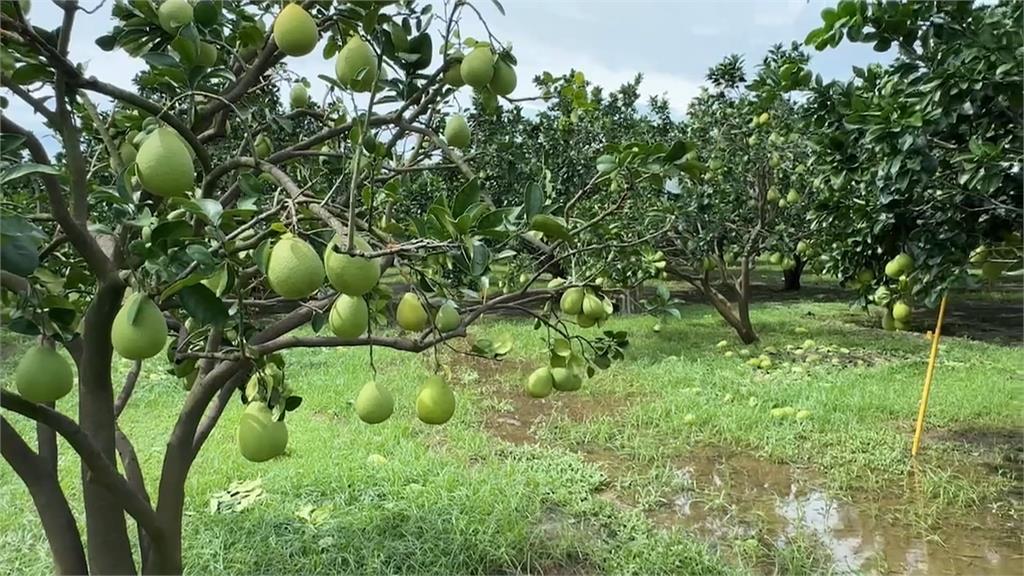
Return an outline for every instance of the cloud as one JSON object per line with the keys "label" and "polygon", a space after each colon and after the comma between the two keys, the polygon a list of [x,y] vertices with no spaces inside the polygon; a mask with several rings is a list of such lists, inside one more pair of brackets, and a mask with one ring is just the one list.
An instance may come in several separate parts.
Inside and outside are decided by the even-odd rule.
{"label": "cloud", "polygon": [[684,76],[663,71],[648,63],[638,62],[635,67],[616,67],[603,63],[587,52],[578,51],[534,40],[516,42],[516,56],[519,62],[518,70],[521,81],[514,96],[529,96],[535,89],[528,80],[545,71],[555,74],[567,73],[571,68],[582,71],[588,80],[609,90],[614,90],[635,77],[637,73],[643,73],[643,81],[640,87],[640,93],[645,98],[652,96],[666,96],[674,113],[684,115],[689,101],[699,93],[700,83]]}
{"label": "cloud", "polygon": [[794,25],[808,5],[807,0],[775,0],[768,2],[759,2],[754,4],[755,8],[752,14],[752,21],[758,25],[768,27],[781,27]]}

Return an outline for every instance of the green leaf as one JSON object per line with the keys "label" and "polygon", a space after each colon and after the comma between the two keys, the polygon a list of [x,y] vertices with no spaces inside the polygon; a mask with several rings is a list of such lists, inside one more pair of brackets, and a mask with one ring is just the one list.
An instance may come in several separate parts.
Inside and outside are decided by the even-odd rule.
{"label": "green leaf", "polygon": [[39,265],[39,257],[36,245],[29,237],[22,235],[16,235],[1,234],[0,239],[0,269],[25,278],[34,272]]}
{"label": "green leaf", "polygon": [[160,52],[148,52],[140,57],[154,68],[181,68],[181,63],[171,55]]}
{"label": "green leaf", "polygon": [[201,273],[194,273],[184,278],[173,283],[169,286],[161,293],[159,298],[162,303],[178,292],[187,287],[202,282],[206,277]]}
{"label": "green leaf", "polygon": [[33,163],[23,163],[7,167],[0,176],[0,184],[4,184],[27,175],[39,173],[43,174],[58,175],[62,173],[59,168],[49,165]]}
{"label": "green leaf", "polygon": [[39,64],[31,63],[18,67],[10,76],[10,82],[17,85],[25,85],[44,80],[52,77],[52,72],[46,66]]}
{"label": "green leaf", "polygon": [[223,301],[214,294],[211,290],[201,283],[197,283],[183,288],[178,295],[180,301],[186,312],[202,326],[210,324],[215,325],[220,325],[227,321],[229,314],[228,310]]}
{"label": "green leaf", "polygon": [[546,237],[571,242],[572,238],[567,228],[563,219],[546,214],[537,214],[530,219],[530,229],[541,232]]}
{"label": "green leaf", "polygon": [[457,219],[460,216],[470,207],[475,204],[479,203],[481,193],[479,180],[474,178],[464,185],[457,194],[452,203],[451,213],[452,217]]}

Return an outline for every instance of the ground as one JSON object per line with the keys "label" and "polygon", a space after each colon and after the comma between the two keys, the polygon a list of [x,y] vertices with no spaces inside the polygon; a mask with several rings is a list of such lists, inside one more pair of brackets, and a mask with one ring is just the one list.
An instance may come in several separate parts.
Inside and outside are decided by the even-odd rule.
{"label": "ground", "polygon": [[[1018,574],[1024,571],[1021,434],[1024,429],[1024,351],[1016,344],[944,337],[922,452],[915,462],[908,455],[929,343],[920,333],[882,333],[842,302],[789,300],[755,305],[753,319],[762,336],[761,344],[744,348],[708,307],[694,304],[655,334],[651,317],[615,318],[606,328],[630,332],[628,358],[586,382],[582,391],[534,401],[522,392],[525,374],[544,361],[542,334],[521,320],[492,318],[473,330],[474,337],[510,337],[517,345],[499,364],[442,350],[438,357],[458,396],[458,412],[448,425],[432,428],[414,419],[415,388],[434,368],[435,357],[375,350],[376,378],[396,394],[396,412],[388,422],[372,427],[356,420],[350,403],[371,376],[366,349],[289,351],[287,375],[305,401],[288,419],[290,443],[285,457],[260,465],[244,462],[234,445],[234,425],[243,407],[233,404],[198,459],[189,480],[185,524],[187,573],[417,573],[816,574],[827,572]],[[155,483],[165,439],[184,397],[180,383],[153,363],[146,371],[121,423],[136,444],[150,486]],[[0,498],[7,506],[0,520],[0,563],[9,574],[50,574],[48,552],[26,491],[7,465],[0,468]],[[61,472],[73,503],[78,501],[77,462],[65,444],[61,446]],[[773,357],[767,372],[744,364],[743,352]],[[2,368],[10,375],[18,343],[7,340]],[[773,407],[809,411],[809,417],[772,416]],[[58,405],[73,415],[73,396]]]}

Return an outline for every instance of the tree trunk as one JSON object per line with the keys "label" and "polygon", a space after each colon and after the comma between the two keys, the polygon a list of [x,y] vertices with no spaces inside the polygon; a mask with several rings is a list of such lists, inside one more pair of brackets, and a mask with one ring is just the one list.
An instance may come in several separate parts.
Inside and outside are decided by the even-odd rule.
{"label": "tree trunk", "polygon": [[757,341],[758,337],[752,326],[750,318],[750,304],[752,297],[752,293],[750,279],[750,262],[749,257],[744,257],[741,261],[741,270],[739,279],[736,288],[737,295],[738,321],[739,325],[737,332],[741,339],[746,344],[750,344]]}
{"label": "tree trunk", "polygon": [[739,303],[736,310],[724,296],[708,282],[706,276],[698,286],[716,310],[722,317],[736,332],[738,336],[744,344],[750,344],[759,340],[752,327],[749,317],[749,275],[745,272],[749,269],[744,265],[741,277],[748,277],[747,283],[746,300],[742,290],[740,290]]}
{"label": "tree trunk", "polygon": [[48,462],[42,456],[35,454],[6,419],[0,419],[0,451],[28,489],[38,513],[53,558],[55,571],[59,574],[88,574],[88,568],[79,530],[66,498]]}
{"label": "tree trunk", "polygon": [[795,254],[794,257],[795,267],[791,270],[783,270],[784,282],[783,291],[798,291],[801,287],[800,280],[803,269],[806,263],[799,254]]}
{"label": "tree trunk", "polygon": [[[84,318],[82,336],[83,352],[79,366],[79,424],[91,438],[103,455],[112,463],[116,463],[114,400],[111,376],[112,350],[110,335],[112,322],[120,306],[124,288],[120,282],[102,283]],[[85,506],[89,564],[94,572],[101,574],[134,574],[136,570],[128,534],[125,513],[121,504],[107,489],[95,480],[83,460],[81,464],[84,502]]]}

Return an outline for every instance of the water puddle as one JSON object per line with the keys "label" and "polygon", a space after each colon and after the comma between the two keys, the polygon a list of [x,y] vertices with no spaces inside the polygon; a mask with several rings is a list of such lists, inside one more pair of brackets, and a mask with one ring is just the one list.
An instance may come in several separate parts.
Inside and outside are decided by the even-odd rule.
{"label": "water puddle", "polygon": [[931,575],[942,574],[998,575],[1024,574],[1024,543],[1019,526],[994,514],[977,514],[972,517],[959,516],[937,531],[925,531],[909,522],[890,518],[886,508],[896,503],[872,501],[855,504],[835,499],[816,486],[809,474],[787,466],[767,462],[742,454],[727,455],[708,451],[695,453],[677,472],[685,489],[671,500],[670,505],[651,512],[651,520],[664,527],[684,526],[712,542],[766,540],[777,549],[783,549],[799,538],[815,540],[829,553],[833,570],[840,573]]}

